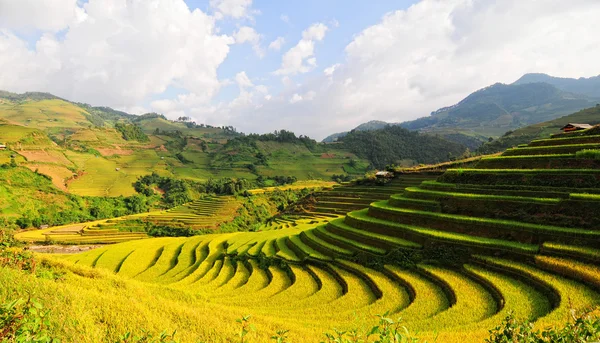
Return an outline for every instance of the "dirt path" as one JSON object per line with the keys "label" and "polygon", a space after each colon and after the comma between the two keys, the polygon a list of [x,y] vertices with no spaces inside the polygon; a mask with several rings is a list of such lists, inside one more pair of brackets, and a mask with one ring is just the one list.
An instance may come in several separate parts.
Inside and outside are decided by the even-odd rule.
{"label": "dirt path", "polygon": [[26,249],[34,252],[41,253],[69,254],[79,253],[92,250],[104,246],[102,245],[33,245],[26,248]]}

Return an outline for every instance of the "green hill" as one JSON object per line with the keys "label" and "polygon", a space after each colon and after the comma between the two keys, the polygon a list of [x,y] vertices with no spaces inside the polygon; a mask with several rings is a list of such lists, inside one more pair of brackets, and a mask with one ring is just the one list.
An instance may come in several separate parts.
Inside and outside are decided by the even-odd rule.
{"label": "green hill", "polygon": [[498,152],[513,147],[523,144],[535,139],[547,138],[554,134],[560,133],[560,128],[569,123],[585,123],[593,125],[600,124],[600,105],[582,110],[572,114],[548,121],[520,128],[513,131],[509,131],[499,138],[491,142],[484,144],[478,151],[485,154]]}
{"label": "green hill", "polygon": [[408,165],[412,165],[420,163],[426,163],[430,164],[445,161],[452,157],[456,157],[461,155],[466,151],[466,146],[435,136],[421,134],[398,126],[388,126],[382,129],[366,131],[353,130],[341,139],[341,144],[348,149],[356,154],[360,157],[368,159],[376,167],[381,169],[390,164]]}
{"label": "green hill", "polygon": [[136,116],[104,107],[93,107],[85,104],[73,103],[45,93],[33,93],[17,94],[1,92],[0,100],[0,143],[7,144],[10,151],[0,151],[0,158],[4,161],[10,161],[10,155],[17,155],[17,162],[33,171],[37,170],[51,177],[56,187],[74,194],[89,196],[127,196],[135,194],[131,184],[140,176],[155,172],[161,175],[197,181],[226,177],[253,179],[282,175],[295,177],[300,180],[320,179],[330,180],[333,175],[364,175],[369,164],[341,147],[319,145],[312,141],[309,147],[301,140],[289,141],[264,141],[258,136],[238,142],[237,146],[228,142],[244,135],[238,132],[232,127],[214,127],[189,121],[172,121],[159,114]]}

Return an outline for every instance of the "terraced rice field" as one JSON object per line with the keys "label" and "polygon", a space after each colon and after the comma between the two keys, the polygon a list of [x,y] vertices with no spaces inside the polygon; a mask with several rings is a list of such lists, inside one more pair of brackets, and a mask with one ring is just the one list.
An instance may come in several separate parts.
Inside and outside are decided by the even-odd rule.
{"label": "terraced rice field", "polygon": [[165,211],[145,213],[87,223],[47,228],[49,229],[28,231],[17,234],[17,239],[30,242],[49,242],[67,244],[109,244],[148,238],[144,222],[172,227],[181,227],[195,229],[216,229],[221,223],[232,220],[239,206],[239,202],[231,197],[213,197],[203,199]]}
{"label": "terraced rice field", "polygon": [[240,204],[234,197],[210,197],[203,199],[197,200],[191,203],[180,206],[164,211],[157,213],[153,213],[143,217],[143,220],[158,225],[165,225],[185,227],[195,229],[217,229],[221,223],[232,220]]}
{"label": "terraced rice field", "polygon": [[[403,317],[403,325],[424,338],[441,342],[478,342],[487,336],[487,330],[498,324],[509,312],[542,325],[551,325],[567,320],[571,309],[600,305],[600,236],[596,195],[574,195],[582,193],[599,194],[600,190],[593,182],[580,181],[580,187],[574,187],[573,177],[597,176],[598,170],[566,171],[549,164],[537,173],[515,169],[485,168],[486,160],[482,159],[476,169],[450,170],[435,181],[428,175],[403,175],[386,187],[341,187],[317,194],[315,207],[296,213],[296,218],[273,221],[258,232],[211,235],[188,238],[168,238],[125,243],[65,258],[78,264],[107,269],[125,277],[161,285],[168,288],[192,293],[222,307],[275,320],[284,327],[321,333],[332,328],[346,329],[371,325],[375,320],[374,315],[390,311],[391,317]],[[530,154],[531,148],[521,147],[510,151],[508,158]],[[194,208],[188,207],[173,214],[185,221]],[[298,332],[298,341],[319,341],[319,335],[309,338]],[[560,147],[552,142],[533,142],[534,146]],[[568,145],[575,145],[576,138],[571,138]],[[545,179],[538,175],[552,175]]]}

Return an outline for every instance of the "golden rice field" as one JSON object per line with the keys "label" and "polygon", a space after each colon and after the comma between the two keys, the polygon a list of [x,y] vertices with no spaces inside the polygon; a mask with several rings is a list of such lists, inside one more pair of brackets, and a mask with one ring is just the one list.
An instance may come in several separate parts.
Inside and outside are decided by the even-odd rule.
{"label": "golden rice field", "polygon": [[[157,331],[177,329],[181,342],[227,342],[238,330],[234,319],[250,314],[258,330],[248,335],[248,342],[266,342],[277,329],[289,329],[291,342],[321,342],[325,331],[353,329],[368,330],[377,320],[376,315],[388,312],[392,318],[400,318],[408,330],[427,342],[483,342],[489,331],[510,313],[543,327],[561,324],[570,318],[572,310],[600,306],[600,233],[597,195],[574,196],[570,194],[600,194],[596,170],[567,168],[582,161],[555,161],[538,170],[515,168],[494,169],[485,167],[491,162],[483,159],[471,170],[450,170],[436,179],[431,175],[402,175],[384,186],[368,185],[336,188],[313,195],[316,200],[299,205],[291,220],[284,217],[265,225],[261,231],[205,235],[188,238],[143,239],[112,245],[76,255],[47,257],[47,263],[65,271],[65,280],[59,283],[49,281],[30,287],[56,311],[54,322],[70,318],[77,331],[67,324],[59,334],[86,342],[113,341],[120,332],[142,327]],[[0,281],[15,277],[16,283],[0,291],[6,294],[16,292],[26,276],[9,275],[10,271],[0,271]],[[517,160],[514,156],[530,156],[531,148],[511,149],[509,166]],[[185,211],[176,214],[187,221]],[[79,294],[75,300],[67,294]],[[187,213],[196,211],[191,205]],[[66,316],[71,310],[76,316]]]}

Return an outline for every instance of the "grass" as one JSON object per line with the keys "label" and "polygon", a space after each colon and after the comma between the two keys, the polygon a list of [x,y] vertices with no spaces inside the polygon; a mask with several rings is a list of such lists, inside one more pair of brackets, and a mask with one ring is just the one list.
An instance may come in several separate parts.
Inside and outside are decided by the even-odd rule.
{"label": "grass", "polygon": [[600,260],[600,249],[597,249],[589,247],[571,245],[563,244],[552,242],[545,242],[542,246],[543,251],[546,252],[556,253],[570,255],[586,259],[595,260]]}
{"label": "grass", "polygon": [[551,198],[537,198],[533,197],[511,196],[488,195],[482,194],[461,193],[453,192],[445,192],[428,190],[415,187],[410,187],[405,190],[405,195],[409,197],[423,197],[427,200],[436,200],[442,198],[450,198],[469,199],[475,201],[502,201],[521,202],[545,204],[557,204],[561,202],[561,199]]}
{"label": "grass", "polygon": [[564,145],[588,143],[600,143],[600,135],[589,135],[591,136],[569,137],[558,138],[546,139],[540,139],[531,141],[529,145],[531,147],[545,146]]}
{"label": "grass", "polygon": [[536,265],[545,270],[573,279],[578,280],[598,289],[600,286],[600,268],[596,265],[587,264],[575,260],[545,256],[536,256],[535,259]]}
{"label": "grass", "polygon": [[600,231],[596,230],[588,230],[544,225],[505,220],[485,218],[448,214],[420,211],[391,207],[385,202],[380,202],[371,204],[371,209],[380,210],[391,215],[396,214],[403,214],[420,218],[434,219],[464,224],[464,225],[475,224],[483,225],[497,229],[508,230],[515,230],[526,231],[538,234],[543,234],[543,233],[561,236],[567,236],[591,239],[600,239]]}
{"label": "grass", "polygon": [[392,236],[414,236],[436,241],[441,241],[452,244],[478,247],[495,249],[516,252],[526,254],[535,254],[540,248],[536,245],[532,244],[527,244],[511,241],[474,236],[419,227],[401,224],[368,216],[366,211],[358,211],[349,213],[347,218],[351,219],[350,225],[357,223],[363,223],[360,228],[367,228],[370,226],[378,226],[382,228],[381,231],[385,231],[385,234]]}
{"label": "grass", "polygon": [[342,218],[331,221],[327,227],[330,228],[339,235],[348,235],[355,238],[357,240],[361,239],[367,241],[373,241],[371,240],[380,241],[385,245],[389,245],[396,247],[412,248],[417,249],[422,248],[422,246],[416,243],[403,239],[387,235],[378,234],[373,232],[357,229],[345,223],[343,218]]}
{"label": "grass", "polygon": [[546,146],[539,146],[520,148],[516,148],[508,149],[504,152],[502,156],[532,155],[541,155],[564,154],[573,154],[580,150],[591,149],[595,149],[600,147],[600,143],[591,143],[589,144],[572,144],[568,145]]}
{"label": "grass", "polygon": [[571,308],[580,309],[600,304],[600,294],[585,286],[580,283],[563,278],[552,273],[546,272],[526,264],[503,259],[488,257],[477,257],[488,265],[496,267],[502,270],[506,270],[540,282],[557,294],[559,298],[559,302],[554,310],[547,315],[538,320],[538,325],[544,326],[557,321],[563,321],[569,318]]}

